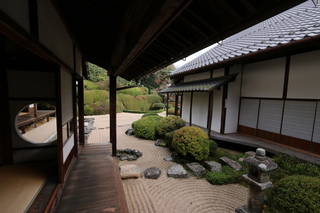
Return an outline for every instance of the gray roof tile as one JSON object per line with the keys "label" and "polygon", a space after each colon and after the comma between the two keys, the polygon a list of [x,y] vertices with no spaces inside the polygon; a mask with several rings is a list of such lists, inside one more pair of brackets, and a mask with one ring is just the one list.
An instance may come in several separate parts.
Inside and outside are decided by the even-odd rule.
{"label": "gray roof tile", "polygon": [[240,32],[226,39],[220,44],[213,47],[203,54],[172,72],[172,75],[179,74],[194,70],[227,60],[236,57],[240,57],[250,53],[274,47],[282,44],[286,44],[290,42],[303,39],[309,37],[320,35],[320,6],[315,6],[311,0],[309,0],[297,6],[255,25]]}

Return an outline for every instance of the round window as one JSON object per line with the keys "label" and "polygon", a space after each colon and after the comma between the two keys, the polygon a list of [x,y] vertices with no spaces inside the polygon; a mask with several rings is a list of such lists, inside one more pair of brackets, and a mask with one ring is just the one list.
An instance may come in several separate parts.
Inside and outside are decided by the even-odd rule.
{"label": "round window", "polygon": [[16,121],[15,123],[18,134],[25,140],[31,143],[40,144],[50,143],[56,140],[57,136],[56,112],[54,105],[43,103],[34,103],[26,106],[22,108],[16,116]]}

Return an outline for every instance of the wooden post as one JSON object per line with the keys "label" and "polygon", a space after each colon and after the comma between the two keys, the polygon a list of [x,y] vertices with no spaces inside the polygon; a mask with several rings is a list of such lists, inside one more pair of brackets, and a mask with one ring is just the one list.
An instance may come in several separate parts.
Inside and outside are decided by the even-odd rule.
{"label": "wooden post", "polygon": [[72,82],[72,90],[73,108],[73,122],[74,138],[74,149],[75,147],[74,155],[77,156],[78,154],[78,136],[77,113],[77,86],[76,84],[77,80],[75,75],[73,75]]}
{"label": "wooden post", "polygon": [[182,118],[182,114],[183,100],[183,93],[181,94],[180,107],[180,118]]}
{"label": "wooden post", "polygon": [[81,80],[78,80],[78,98],[79,122],[79,143],[80,145],[84,145],[85,144],[84,129],[84,88],[83,79],[79,79]]}
{"label": "wooden post", "polygon": [[193,98],[193,92],[191,92],[190,102],[190,106],[189,119],[189,126],[192,126],[192,112]]}
{"label": "wooden post", "polygon": [[210,137],[211,129],[212,122],[213,108],[213,91],[210,91],[209,94],[208,112],[207,123],[208,134]]}
{"label": "wooden post", "polygon": [[116,122],[116,81],[117,77],[111,74],[109,74],[109,90],[110,94],[109,97],[110,121],[110,141],[112,145],[112,156],[116,156],[117,146],[117,141]]}
{"label": "wooden post", "polygon": [[175,113],[176,117],[178,114],[178,104],[179,100],[179,96],[176,92],[175,97]]}
{"label": "wooden post", "polygon": [[169,93],[167,93],[166,106],[166,116],[168,116],[169,104]]}
{"label": "wooden post", "polygon": [[[222,102],[221,111],[222,109],[221,116],[220,133],[223,134],[225,133],[225,127],[226,115],[226,111],[225,102],[227,98],[228,90],[228,83],[223,86],[222,95]],[[224,74],[224,76],[227,76],[229,73],[229,67],[225,67]]]}

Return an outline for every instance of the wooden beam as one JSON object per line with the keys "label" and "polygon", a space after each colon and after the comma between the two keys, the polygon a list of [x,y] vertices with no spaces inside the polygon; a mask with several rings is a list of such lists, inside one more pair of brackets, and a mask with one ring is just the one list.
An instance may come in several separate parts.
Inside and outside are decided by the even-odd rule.
{"label": "wooden beam", "polygon": [[77,80],[75,76],[76,75],[73,75],[72,80],[72,99],[73,115],[73,119],[72,123],[74,132],[74,149],[75,147],[74,155],[77,156],[78,156],[78,145],[79,141],[78,140],[78,136],[77,113],[77,103],[78,105],[77,96],[77,86],[76,84]]}
{"label": "wooden beam", "polygon": [[84,144],[85,146],[84,128],[84,85],[83,80],[82,78],[78,78],[78,99],[79,121],[79,144],[83,146]]}
{"label": "wooden beam", "polygon": [[284,79],[283,90],[283,99],[286,99],[287,98],[288,86],[289,76],[290,68],[291,56],[286,56],[285,71]]}
{"label": "wooden beam", "polygon": [[109,93],[110,91],[109,100],[109,105],[110,113],[109,111],[110,120],[109,118],[110,124],[110,141],[112,145],[112,156],[116,156],[117,148],[117,129],[116,116],[116,81],[117,77],[113,75],[109,74]]}
{"label": "wooden beam", "polygon": [[183,94],[185,93],[182,93],[181,96],[180,109],[180,118],[182,118],[182,114],[183,102]]}
{"label": "wooden beam", "polygon": [[189,120],[189,125],[192,126],[192,114],[193,100],[193,92],[191,92],[190,97],[190,105]]}
{"label": "wooden beam", "polygon": [[29,6],[29,19],[30,31],[31,35],[35,40],[39,40],[39,31],[38,14],[38,4],[37,0],[29,0],[28,4]]}
{"label": "wooden beam", "polygon": [[134,47],[125,58],[115,73],[116,76],[124,72],[129,65],[153,42],[168,26],[172,23],[191,2],[191,0],[178,0],[174,1],[170,0],[166,0],[163,4],[158,13],[154,17],[150,24],[142,34],[140,38]]}

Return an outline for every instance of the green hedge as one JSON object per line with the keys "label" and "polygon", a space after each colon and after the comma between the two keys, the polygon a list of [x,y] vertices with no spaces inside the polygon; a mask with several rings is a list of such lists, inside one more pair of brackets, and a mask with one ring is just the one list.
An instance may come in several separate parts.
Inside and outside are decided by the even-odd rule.
{"label": "green hedge", "polygon": [[157,112],[147,112],[149,113],[145,113],[142,117],[142,118],[150,116],[159,116]]}
{"label": "green hedge", "polygon": [[173,137],[172,146],[177,152],[178,153],[183,156],[189,156],[194,159],[200,161],[207,159],[209,155],[209,143],[207,143],[207,140],[202,140],[204,139],[208,139],[208,135],[202,130],[199,128],[195,127],[191,127],[187,126],[189,127],[183,127],[175,131]]}
{"label": "green hedge", "polygon": [[177,116],[167,116],[169,117],[165,117],[161,118],[160,123],[159,121],[159,126],[157,126],[157,134],[162,138],[164,138],[165,134],[181,128],[185,126],[185,121],[179,117]]}
{"label": "green hedge", "polygon": [[166,108],[164,107],[166,106],[162,103],[155,103],[151,105],[150,109],[153,110],[158,110]]}
{"label": "green hedge", "polygon": [[159,116],[148,116],[143,118],[142,118],[134,122],[133,122],[132,126],[134,130],[134,135],[138,137],[147,139],[154,140],[156,139],[156,127],[159,123],[161,117]]}
{"label": "green hedge", "polygon": [[213,172],[211,171],[207,172],[206,177],[207,180],[212,184],[219,185],[235,183],[238,183],[242,175],[246,173],[244,170],[238,171],[235,170],[228,166],[222,166],[222,172]]}
{"label": "green hedge", "polygon": [[117,93],[121,94],[125,94],[133,96],[143,95],[147,95],[148,93],[148,88],[144,87],[136,87],[132,88],[121,90]]}
{"label": "green hedge", "polygon": [[271,190],[268,195],[267,206],[266,212],[273,213],[291,212],[300,213],[313,213],[320,212],[320,178],[304,176],[289,176],[279,181]]}

